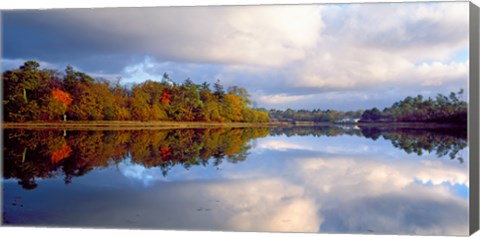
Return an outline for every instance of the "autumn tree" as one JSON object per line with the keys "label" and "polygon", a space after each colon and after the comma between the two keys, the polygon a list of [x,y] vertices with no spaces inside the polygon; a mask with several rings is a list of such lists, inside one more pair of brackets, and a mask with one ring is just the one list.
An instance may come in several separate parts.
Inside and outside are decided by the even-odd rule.
{"label": "autumn tree", "polygon": [[215,83],[212,91],[208,83],[196,84],[189,78],[182,83],[174,83],[168,74],[164,72],[162,82],[148,81],[135,85],[130,89],[122,87],[119,82],[113,87],[108,80],[90,77],[87,73],[78,71],[71,66],[67,66],[63,74],[57,71],[47,69],[39,70],[40,65],[34,61],[27,61],[19,69],[3,72],[3,80],[5,89],[4,104],[4,120],[17,122],[41,120],[51,121],[60,119],[62,115],[67,114],[70,120],[106,120],[173,121],[257,122],[268,122],[268,115],[250,107],[252,102],[246,89],[235,86],[230,87],[226,93],[219,81]]}
{"label": "autumn tree", "polygon": [[4,99],[3,97],[4,111],[4,121],[23,121],[42,120],[41,111],[42,113],[42,108],[48,107],[50,100],[52,87],[58,85],[59,81],[54,70],[50,70],[46,69],[42,70],[39,69],[40,66],[38,62],[32,61],[28,61],[15,70],[10,70],[3,73]]}
{"label": "autumn tree", "polygon": [[222,110],[221,105],[217,98],[212,92],[209,88],[209,84],[208,83],[204,83],[200,88],[200,98],[202,101],[204,105],[201,110],[201,115],[204,121],[211,121],[222,122],[225,120],[220,114],[221,108]]}
{"label": "autumn tree", "polygon": [[141,85],[137,85],[132,88],[132,95],[130,98],[130,103],[132,114],[132,119],[134,120],[145,121],[149,119],[150,110],[150,106],[149,104],[151,99],[149,94],[143,90],[142,86]]}
{"label": "autumn tree", "polygon": [[113,99],[114,120],[130,120],[131,118],[131,114],[128,97],[128,93],[126,89],[121,87],[120,84],[116,84],[114,88],[112,89]]}
{"label": "autumn tree", "polygon": [[73,99],[70,94],[61,90],[57,88],[53,88],[51,94],[51,98],[53,99],[49,99],[48,105],[45,112],[48,116],[48,120],[53,120],[58,119],[61,115],[65,115],[66,112],[69,105],[72,103]]}
{"label": "autumn tree", "polygon": [[198,85],[194,84],[189,78],[182,84],[184,85],[174,87],[172,93],[172,100],[169,112],[170,117],[177,121],[194,121],[200,117],[201,108],[203,107],[203,103],[200,98],[200,94],[198,90]]}

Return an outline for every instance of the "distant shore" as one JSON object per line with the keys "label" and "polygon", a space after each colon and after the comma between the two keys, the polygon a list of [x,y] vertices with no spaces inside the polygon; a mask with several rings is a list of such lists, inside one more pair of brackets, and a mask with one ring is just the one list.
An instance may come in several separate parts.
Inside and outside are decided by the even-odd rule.
{"label": "distant shore", "polygon": [[359,122],[355,123],[351,122],[342,123],[330,122],[304,122],[300,121],[301,122],[273,122],[271,123],[283,126],[307,127],[330,126],[350,127],[351,126],[365,127],[390,128],[429,128],[433,129],[438,128],[447,128],[466,127],[468,124],[450,123],[428,122]]}
{"label": "distant shore", "polygon": [[401,128],[414,128],[425,129],[446,128],[458,128],[467,127],[467,124],[449,123],[427,122],[379,122],[369,123],[361,122],[356,124],[354,124],[360,127],[380,127]]}

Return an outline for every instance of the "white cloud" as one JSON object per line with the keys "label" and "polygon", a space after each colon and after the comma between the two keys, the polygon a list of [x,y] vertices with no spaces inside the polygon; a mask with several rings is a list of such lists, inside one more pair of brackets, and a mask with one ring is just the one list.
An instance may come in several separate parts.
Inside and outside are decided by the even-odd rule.
{"label": "white cloud", "polygon": [[159,81],[163,78],[163,74],[154,71],[158,68],[163,66],[161,65],[163,64],[155,62],[152,58],[146,57],[143,62],[142,62],[125,67],[122,73],[123,77],[122,78],[122,82],[127,83],[135,82],[136,83],[148,80]]}
{"label": "white cloud", "polygon": [[322,36],[317,45],[306,57],[301,65],[294,67],[293,74],[286,77],[287,85],[293,88],[308,88],[319,91],[326,90],[354,90],[361,91],[372,87],[378,89],[387,86],[408,87],[412,85],[433,86],[442,86],[448,82],[454,82],[465,88],[468,69],[468,62],[454,62],[454,55],[460,50],[468,48],[468,19],[467,15],[468,7],[467,3],[403,4],[361,4],[347,5],[343,7],[335,6],[326,6],[322,8],[321,14],[326,26],[322,32]]}
{"label": "white cloud", "polygon": [[323,24],[320,18],[318,6],[307,5],[303,6],[260,6],[226,7],[144,8],[69,12],[63,16],[75,24],[87,25],[97,31],[120,44],[124,45],[124,50],[131,48],[140,49],[142,53],[149,54],[159,59],[168,57],[175,60],[198,62],[236,63],[269,66],[280,66],[292,61],[302,59],[307,51],[314,46],[320,34]]}
{"label": "white cloud", "polygon": [[[344,24],[337,30],[332,30],[331,36],[338,34],[344,37],[347,41],[363,48],[380,49],[404,56],[423,59],[447,59],[450,55],[450,51],[465,47],[468,40],[468,5],[464,2],[449,2],[445,3],[396,3],[353,5],[344,8],[342,13],[346,14],[347,19],[343,20]],[[340,19],[341,14],[336,14],[329,16],[332,22]]]}
{"label": "white cloud", "polygon": [[[290,85],[294,87],[313,88],[319,90],[361,90],[373,86],[379,86],[387,84],[394,84],[399,82],[399,76],[403,73],[413,68],[413,63],[397,55],[393,55],[382,50],[363,49],[349,46],[342,48],[326,47],[328,52],[317,51],[317,54],[312,54],[310,59],[306,61],[304,65],[295,71],[297,76],[291,77],[290,81]],[[334,58],[325,57],[325,54],[330,55],[335,55]]]}
{"label": "white cloud", "polygon": [[258,97],[257,97],[259,102],[268,104],[273,105],[281,104],[290,103],[301,100],[311,97],[310,95],[303,95],[305,96],[299,95],[295,95],[279,94],[275,94],[273,95],[262,95]]}
{"label": "white cloud", "polygon": [[452,62],[450,63],[434,62],[430,64],[424,63],[415,68],[414,75],[415,78],[419,78],[423,81],[420,83],[424,86],[441,85],[448,82],[463,81],[467,81],[468,77],[469,68],[468,61],[464,62]]}

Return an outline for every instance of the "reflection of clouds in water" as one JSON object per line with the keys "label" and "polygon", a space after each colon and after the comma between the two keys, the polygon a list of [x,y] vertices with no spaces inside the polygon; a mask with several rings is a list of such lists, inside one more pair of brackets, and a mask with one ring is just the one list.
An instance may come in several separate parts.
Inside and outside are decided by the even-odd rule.
{"label": "reflection of clouds in water", "polygon": [[[248,179],[242,178],[236,180],[229,176],[230,180],[218,182],[195,182],[194,188],[189,185],[185,186],[180,184],[171,187],[169,196],[175,196],[176,203],[181,206],[188,206],[192,204],[188,197],[193,192],[202,199],[215,200],[221,200],[221,218],[214,218],[217,222],[224,221],[222,229],[240,231],[271,231],[294,232],[318,232],[319,224],[319,219],[316,212],[318,208],[313,198],[304,196],[304,187],[291,184],[281,178],[273,178]],[[162,176],[159,170],[149,169],[137,164],[134,164],[128,159],[119,164],[118,168],[125,177],[142,181],[145,186],[155,186],[152,181],[157,180]]]}
{"label": "reflection of clouds in water", "polygon": [[[387,234],[462,235],[468,232],[468,201],[467,196],[459,194],[457,188],[468,189],[468,166],[448,159],[438,159],[433,154],[420,157],[406,154],[401,150],[393,150],[390,144],[386,147],[377,142],[355,137],[354,143],[335,144],[332,139],[325,140],[317,139],[317,147],[312,147],[310,143],[303,143],[300,139],[261,139],[253,153],[244,163],[236,165],[219,173],[220,181],[200,181],[206,175],[198,170],[186,172],[173,172],[176,181],[189,180],[192,185],[183,186],[176,182],[168,192],[177,205],[189,210],[197,208],[191,198],[193,192],[197,198],[219,200],[218,206],[207,213],[212,217],[207,221],[194,219],[184,223],[183,228],[209,226],[214,229],[244,231],[318,232],[333,233],[382,233]],[[147,169],[132,163],[122,164],[118,166],[124,176],[141,180],[147,184],[162,177],[159,169]],[[181,221],[186,213],[168,217],[174,222]],[[278,154],[289,154],[290,158],[278,159]],[[383,157],[383,150],[388,151],[388,158]],[[356,147],[361,148],[356,155],[353,151]],[[193,176],[198,177],[198,182],[189,178]],[[304,154],[309,156],[298,157],[294,154]]]}
{"label": "reflection of clouds in water", "polygon": [[334,184],[338,188],[335,192],[356,193],[359,195],[363,193],[368,194],[372,193],[375,194],[386,193],[403,189],[419,180],[425,183],[430,181],[439,190],[444,189],[436,184],[449,183],[452,185],[459,185],[468,186],[467,166],[457,164],[449,165],[439,160],[431,160],[427,162],[418,162],[418,160],[405,159],[401,160],[392,160],[388,162],[380,162],[374,158],[364,158],[344,157],[324,158],[320,157],[318,158],[307,158],[294,160],[295,164],[299,171],[294,173],[307,183],[312,182],[313,187],[323,183],[330,184]]}
{"label": "reflection of clouds in water", "polygon": [[132,163],[131,159],[130,158],[123,160],[118,166],[118,168],[124,177],[135,179],[143,182],[144,186],[148,186],[149,185],[156,179],[157,175],[162,175],[160,174],[154,174],[157,173],[150,169],[145,168],[145,166],[137,164]]}
{"label": "reflection of clouds in water", "polygon": [[[295,167],[299,169],[295,174],[310,195],[316,198],[323,208],[318,211],[325,220],[321,226],[322,232],[338,232],[365,233],[368,229],[383,233],[438,234],[466,234],[468,229],[468,206],[467,199],[456,196],[452,187],[437,184],[449,183],[464,186],[468,184],[468,177],[466,177],[466,166],[456,165],[449,165],[439,160],[431,160],[424,162],[409,159],[397,160],[386,163],[375,159],[347,157],[339,158],[320,158],[295,159]],[[428,180],[434,185],[426,185],[418,184],[417,179]]]}
{"label": "reflection of clouds in water", "polygon": [[[468,166],[446,158],[439,159],[432,153],[420,157],[414,154],[407,154],[402,150],[392,149],[391,144],[375,142],[361,138],[356,138],[354,143],[334,144],[332,138],[325,141],[317,138],[313,152],[309,143],[303,143],[296,137],[285,139],[277,138],[259,141],[259,148],[268,149],[261,153],[262,159],[268,159],[272,162],[285,162],[281,170],[269,170],[264,167],[256,173],[262,173],[264,177],[277,177],[284,182],[294,186],[284,189],[299,188],[304,190],[303,198],[314,201],[316,207],[318,226],[321,232],[365,233],[372,231],[378,233],[441,234],[466,234],[468,230],[468,200],[466,194],[458,191],[468,189]],[[231,177],[248,179],[252,177],[250,172],[235,171],[227,177]],[[291,155],[290,159],[277,159],[279,154],[278,149]],[[296,153],[308,154],[311,156],[295,156]],[[363,148],[354,153],[352,148]],[[260,229],[250,225],[250,230]],[[309,149],[300,150],[302,145]]]}
{"label": "reflection of clouds in water", "polygon": [[223,182],[219,184],[207,187],[207,192],[214,198],[221,199],[225,209],[232,214],[226,218],[227,229],[238,231],[270,231],[293,232],[318,232],[319,223],[320,221],[316,214],[318,207],[313,198],[304,196],[304,190],[302,186],[293,185],[282,179],[262,179],[258,180],[247,180],[227,182]]}
{"label": "reflection of clouds in water", "polygon": [[280,151],[293,150],[311,150],[311,148],[306,146],[301,145],[287,142],[279,140],[268,140],[266,141],[264,140],[257,144],[257,148],[259,149],[276,150]]}
{"label": "reflection of clouds in water", "polygon": [[320,211],[325,220],[321,225],[322,232],[333,233],[361,233],[374,232],[378,234],[405,234],[428,235],[466,235],[468,230],[468,208],[466,204],[458,201],[446,199],[438,198],[432,192],[428,195],[422,194],[422,190],[413,190],[412,189],[402,191],[404,192],[346,200],[340,199]]}
{"label": "reflection of clouds in water", "polygon": [[439,184],[452,183],[465,186],[465,172],[465,165],[449,165],[440,160],[425,162],[410,159],[396,160],[391,163],[379,162],[378,158],[335,157],[331,158],[318,157],[289,160],[291,169],[289,172],[277,171],[283,175],[275,179],[263,178],[251,180],[249,174],[242,177],[240,174],[230,176],[243,181],[226,181],[206,189],[212,197],[216,197],[226,203],[226,209],[231,211],[226,220],[229,229],[247,231],[287,231],[309,232],[313,231],[355,233],[365,233],[369,230],[378,233],[442,234],[465,234],[468,229],[468,205],[465,197],[460,197],[447,185],[425,185],[417,183],[418,176],[430,180],[436,180]]}
{"label": "reflection of clouds in water", "polygon": [[367,139],[355,138],[350,142],[340,143],[336,144],[336,140],[345,140],[345,137],[338,137],[330,138],[326,141],[320,138],[314,139],[318,142],[312,144],[310,139],[304,142],[303,138],[294,137],[286,139],[282,138],[264,139],[258,142],[258,148],[274,151],[288,152],[292,158],[297,158],[296,153],[303,154],[307,155],[301,159],[296,159],[297,165],[306,171],[314,169],[323,171],[334,168],[332,176],[326,175],[322,180],[329,179],[339,172],[342,172],[350,177],[357,176],[360,178],[367,178],[369,182],[375,182],[378,186],[384,179],[387,186],[393,185],[398,186],[404,186],[417,180],[424,184],[429,183],[436,185],[444,184],[468,186],[468,159],[462,164],[448,159],[448,157],[438,158],[433,154],[428,154],[421,156],[414,154],[407,154],[403,151],[398,149],[393,149],[389,141],[383,141],[382,145],[377,141],[372,141]]}
{"label": "reflection of clouds in water", "polygon": [[468,187],[469,185],[469,179],[466,164],[464,167],[458,166],[457,169],[453,169],[448,165],[444,162],[432,161],[428,160],[424,160],[420,162],[426,166],[430,167],[430,169],[421,170],[417,170],[416,178],[425,184],[430,182],[435,185],[439,185],[443,183],[448,183],[453,186],[454,185],[462,185]]}
{"label": "reflection of clouds in water", "polygon": [[359,137],[355,137],[347,135],[341,135],[343,136],[329,137],[319,137],[312,139],[312,137],[306,136],[304,137],[300,136],[288,137],[282,136],[262,138],[257,140],[257,144],[255,152],[262,152],[266,150],[285,151],[314,151],[326,153],[342,153],[359,154],[359,152],[379,152],[379,146],[370,146],[379,141],[365,140],[361,143],[357,143]]}

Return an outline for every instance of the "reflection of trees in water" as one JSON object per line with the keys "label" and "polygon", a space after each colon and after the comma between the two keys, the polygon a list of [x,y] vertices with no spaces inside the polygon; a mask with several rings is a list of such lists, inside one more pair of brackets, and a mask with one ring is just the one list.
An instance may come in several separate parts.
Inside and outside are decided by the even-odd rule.
{"label": "reflection of trees in water", "polygon": [[426,152],[430,153],[434,152],[439,157],[449,156],[452,159],[457,159],[461,162],[463,162],[463,158],[458,156],[458,153],[468,145],[466,140],[467,136],[466,128],[451,127],[423,129],[415,128],[404,128],[382,127],[378,128],[374,127],[362,127],[361,132],[366,138],[370,138],[376,141],[380,136],[387,140],[390,140],[393,146],[403,150],[409,154],[414,153],[420,156],[421,155]]}
{"label": "reflection of trees in water", "polygon": [[290,127],[262,128],[248,128],[238,129],[232,128],[147,131],[72,131],[64,137],[63,131],[43,130],[39,131],[25,130],[4,130],[4,179],[19,179],[19,184],[26,189],[34,189],[37,185],[34,179],[41,178],[50,178],[63,175],[66,183],[72,182],[73,177],[82,176],[96,168],[103,168],[113,164],[118,164],[127,158],[131,158],[132,162],[148,168],[158,167],[165,176],[173,166],[181,166],[187,169],[191,167],[200,165],[205,166],[211,163],[215,166],[219,166],[225,161],[232,163],[240,162],[246,159],[251,148],[249,141],[255,138],[267,136],[269,132],[273,135],[300,136],[332,136],[347,135],[363,137],[375,140],[381,137],[391,141],[392,145],[407,152],[421,155],[425,152],[433,152],[439,157],[448,156],[463,162],[462,158],[458,157],[458,153],[467,146],[465,128],[440,128],[431,129],[388,127],[369,127],[354,128],[330,126],[319,126],[317,127]]}
{"label": "reflection of trees in water", "polygon": [[159,167],[165,176],[173,166],[180,165],[187,169],[193,166],[200,165],[206,166],[211,160],[216,167],[224,160],[233,163],[245,160],[250,149],[249,140],[268,135],[268,128],[247,128],[243,129],[227,128],[219,129],[198,129],[147,131],[74,131],[68,132],[67,136],[63,136],[63,131],[4,130],[4,179],[19,179],[19,184],[26,189],[34,189],[37,185],[34,179],[41,178],[51,178],[63,174],[66,183],[70,183],[73,177],[81,176],[96,168],[100,168],[119,163],[130,156],[133,163],[142,165],[148,168]]}
{"label": "reflection of trees in water", "polygon": [[430,153],[434,152],[439,157],[449,156],[452,159],[458,159],[461,163],[464,159],[457,154],[467,146],[467,132],[465,127],[445,127],[433,128],[399,127],[389,126],[379,127],[367,126],[358,128],[352,127],[324,126],[317,126],[315,127],[291,127],[275,128],[271,129],[271,135],[280,135],[284,134],[289,137],[292,136],[332,136],[347,135],[358,136],[376,140],[381,137],[386,140],[390,140],[393,146],[403,150],[409,154],[414,153],[420,156],[426,152]]}

